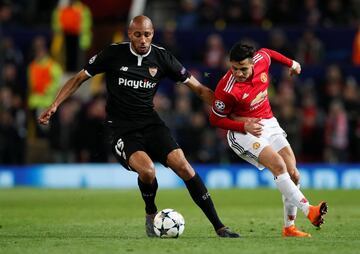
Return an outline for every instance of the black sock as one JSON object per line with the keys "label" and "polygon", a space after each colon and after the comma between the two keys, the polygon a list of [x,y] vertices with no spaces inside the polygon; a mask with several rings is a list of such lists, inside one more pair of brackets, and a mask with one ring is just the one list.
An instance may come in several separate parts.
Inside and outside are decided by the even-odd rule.
{"label": "black sock", "polygon": [[147,214],[153,214],[157,212],[157,208],[155,204],[155,198],[158,187],[157,179],[155,178],[152,184],[147,184],[141,181],[139,177],[138,178],[138,185],[143,199],[145,203],[145,210]]}
{"label": "black sock", "polygon": [[184,181],[189,192],[192,198],[196,204],[200,207],[212,224],[216,231],[220,228],[224,227],[218,216],[211,198],[206,187],[203,182],[199,175],[196,173],[194,177],[189,180],[185,181]]}

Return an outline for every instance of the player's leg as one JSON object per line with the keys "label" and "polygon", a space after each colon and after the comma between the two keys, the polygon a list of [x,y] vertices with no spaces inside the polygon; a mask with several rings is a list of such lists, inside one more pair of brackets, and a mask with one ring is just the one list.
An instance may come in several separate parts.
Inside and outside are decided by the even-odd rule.
{"label": "player's leg", "polygon": [[278,188],[283,195],[292,203],[297,207],[308,217],[312,224],[318,227],[323,223],[323,216],[327,211],[327,206],[326,202],[322,202],[317,206],[310,206],[309,202],[291,179],[289,174],[286,169],[286,165],[282,157],[269,146],[266,146],[262,151],[259,156],[259,162],[266,167],[270,169],[273,174],[275,178],[275,182]]}
{"label": "player's leg", "polygon": [[127,169],[138,173],[138,184],[141,195],[145,203],[145,226],[146,232],[149,237],[155,236],[153,228],[153,219],[157,211],[157,208],[155,204],[155,199],[158,186],[157,180],[155,174],[154,164],[150,157],[144,152],[145,151],[141,134],[137,133],[130,133],[116,138],[112,145],[114,155],[121,165]]}
{"label": "player's leg", "polygon": [[281,193],[294,204],[306,214],[308,213],[309,205],[308,201],[306,199],[291,179],[289,174],[287,171],[286,165],[282,157],[269,146],[268,146],[263,149],[259,155],[259,162],[270,170],[274,176],[276,184]]}
{"label": "player's leg", "polygon": [[[227,136],[229,145],[234,151],[238,155],[242,158],[260,169],[267,167],[271,171],[275,178],[276,184],[283,195],[298,207],[303,209],[307,214],[308,203],[302,194],[291,180],[287,170],[285,162],[282,158],[272,147],[272,143],[270,147],[269,139],[264,134],[260,137],[256,137],[252,135],[229,131]],[[302,200],[307,202],[299,202]],[[292,201],[297,199],[297,202]]]}
{"label": "player's leg", "polygon": [[145,226],[146,232],[149,237],[154,237],[155,233],[153,227],[153,221],[157,211],[157,208],[155,202],[156,193],[158,188],[157,180],[155,174],[155,169],[154,164],[150,157],[143,151],[137,151],[131,155],[129,159],[129,165],[132,169],[138,173],[138,185],[143,199],[145,203],[145,209],[146,213],[145,220]]}
{"label": "player's leg", "polygon": [[[286,168],[289,174],[291,179],[299,189],[300,185],[300,176],[299,172],[296,167],[296,160],[293,152],[290,146],[287,146],[278,151],[279,154],[283,159],[286,165]],[[285,196],[283,196],[284,208],[284,221],[285,227],[289,227],[293,225],[295,221],[297,212],[297,207],[290,202]]]}
{"label": "player's leg", "polygon": [[193,169],[186,159],[183,152],[179,147],[179,146],[172,137],[169,129],[164,125],[157,125],[147,129],[145,134],[146,146],[146,151],[148,151],[151,158],[155,158],[165,166],[170,167],[177,175],[183,179],[188,190],[193,200],[203,211],[215,228],[220,236],[225,237],[239,237],[238,234],[231,232],[231,230],[225,227],[219,219],[208,191],[199,175]]}
{"label": "player's leg", "polygon": [[[284,227],[282,232],[283,236],[306,237],[312,236],[308,233],[300,231],[295,225],[295,221],[297,213],[297,207],[288,199],[284,195],[282,196],[284,207]],[[286,167],[291,179],[300,190],[300,174],[296,166],[296,161],[295,156],[290,146],[288,145],[278,151],[279,154],[283,159],[286,165]]]}
{"label": "player's leg", "polygon": [[138,185],[141,192],[142,197],[146,205],[145,210],[148,215],[152,215],[157,212],[157,208],[155,204],[155,199],[156,193],[158,186],[157,180],[155,174],[155,167],[153,162],[149,156],[143,151],[137,151],[130,155],[129,161],[129,165],[132,169],[138,173]]}
{"label": "player's leg", "polygon": [[191,196],[194,201],[202,210],[212,224],[215,230],[220,237],[224,237],[235,238],[239,237],[239,234],[233,232],[221,222],[218,216],[215,208],[209,193],[207,189],[200,176],[196,173],[192,167],[186,159],[182,150],[179,148],[170,152],[167,157],[167,164],[178,176],[182,178]]}
{"label": "player's leg", "polygon": [[[296,167],[296,160],[293,152],[291,148],[289,143],[286,138],[286,135],[282,128],[278,124],[277,129],[273,128],[274,132],[278,133],[277,135],[273,134],[269,138],[271,146],[283,159],[285,163],[288,174],[289,173],[290,177],[295,184],[299,189],[299,182],[300,176],[298,171]],[[299,231],[295,226],[295,220],[297,213],[297,207],[288,199],[282,194],[282,198],[284,210],[284,227],[282,232],[283,236],[309,237],[310,234],[303,232]]]}
{"label": "player's leg", "polygon": [[[300,175],[296,167],[296,161],[295,156],[291,148],[289,143],[286,138],[286,133],[280,126],[275,117],[266,121],[271,128],[264,128],[264,133],[268,138],[270,144],[274,151],[279,153],[286,165],[286,168],[293,182],[299,187]],[[323,222],[323,216],[327,211],[327,206],[326,202],[322,202],[317,206],[309,206],[309,212],[307,215],[313,225],[320,226]],[[292,216],[292,215],[296,215],[296,208],[291,203],[293,202],[284,195],[285,207],[286,205],[285,212]],[[300,234],[300,232],[296,232],[301,236],[306,236],[306,234]],[[288,228],[296,229],[294,226]],[[287,220],[286,224],[290,220]]]}

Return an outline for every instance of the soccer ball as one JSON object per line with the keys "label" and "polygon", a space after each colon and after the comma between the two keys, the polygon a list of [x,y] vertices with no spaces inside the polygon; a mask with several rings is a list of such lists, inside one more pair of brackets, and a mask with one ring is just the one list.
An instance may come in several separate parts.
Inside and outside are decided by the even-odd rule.
{"label": "soccer ball", "polygon": [[163,238],[176,238],[180,236],[183,232],[185,227],[185,222],[183,216],[179,213],[173,209],[165,209],[160,211],[156,214],[156,215],[154,219],[154,231],[157,236]]}

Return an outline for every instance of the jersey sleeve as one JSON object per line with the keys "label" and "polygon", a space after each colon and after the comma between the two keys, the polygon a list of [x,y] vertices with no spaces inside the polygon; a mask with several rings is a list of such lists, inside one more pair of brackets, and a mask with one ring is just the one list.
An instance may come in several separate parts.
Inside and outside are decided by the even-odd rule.
{"label": "jersey sleeve", "polygon": [[85,64],[84,69],[85,72],[91,77],[96,75],[97,74],[102,73],[107,71],[109,67],[110,60],[113,54],[111,49],[111,45],[95,55],[91,57],[87,64]]}
{"label": "jersey sleeve", "polygon": [[223,85],[219,85],[216,89],[214,94],[214,98],[212,108],[212,112],[216,115],[220,117],[227,117],[227,116],[231,111],[235,103],[235,98],[230,94],[226,92],[222,89]]}
{"label": "jersey sleeve", "polygon": [[185,83],[187,82],[191,75],[190,74],[184,66],[170,53],[166,51],[164,53],[164,65],[165,63],[167,73],[166,73],[168,77],[177,82],[178,81]]}
{"label": "jersey sleeve", "polygon": [[217,88],[215,92],[215,97],[209,119],[211,125],[227,130],[231,130],[239,132],[245,133],[245,127],[244,122],[235,121],[228,118],[228,114],[231,113],[236,101],[232,95],[228,93],[223,90],[224,87],[220,84]]}
{"label": "jersey sleeve", "polygon": [[273,60],[285,65],[291,68],[293,61],[280,53],[276,51],[269,49],[265,48],[261,48],[258,52],[260,52],[266,55],[269,60],[269,66],[272,59]]}

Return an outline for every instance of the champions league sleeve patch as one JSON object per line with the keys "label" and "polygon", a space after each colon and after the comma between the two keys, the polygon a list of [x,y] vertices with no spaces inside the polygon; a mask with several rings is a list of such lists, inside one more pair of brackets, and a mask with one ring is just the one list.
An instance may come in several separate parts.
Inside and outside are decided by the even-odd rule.
{"label": "champions league sleeve patch", "polygon": [[95,60],[97,56],[98,55],[94,55],[89,61],[89,64],[92,64]]}
{"label": "champions league sleeve patch", "polygon": [[219,100],[216,100],[214,104],[215,104],[215,109],[220,112],[223,112],[225,108],[225,103]]}
{"label": "champions league sleeve patch", "polygon": [[183,76],[186,72],[186,70],[183,66],[180,72]]}

